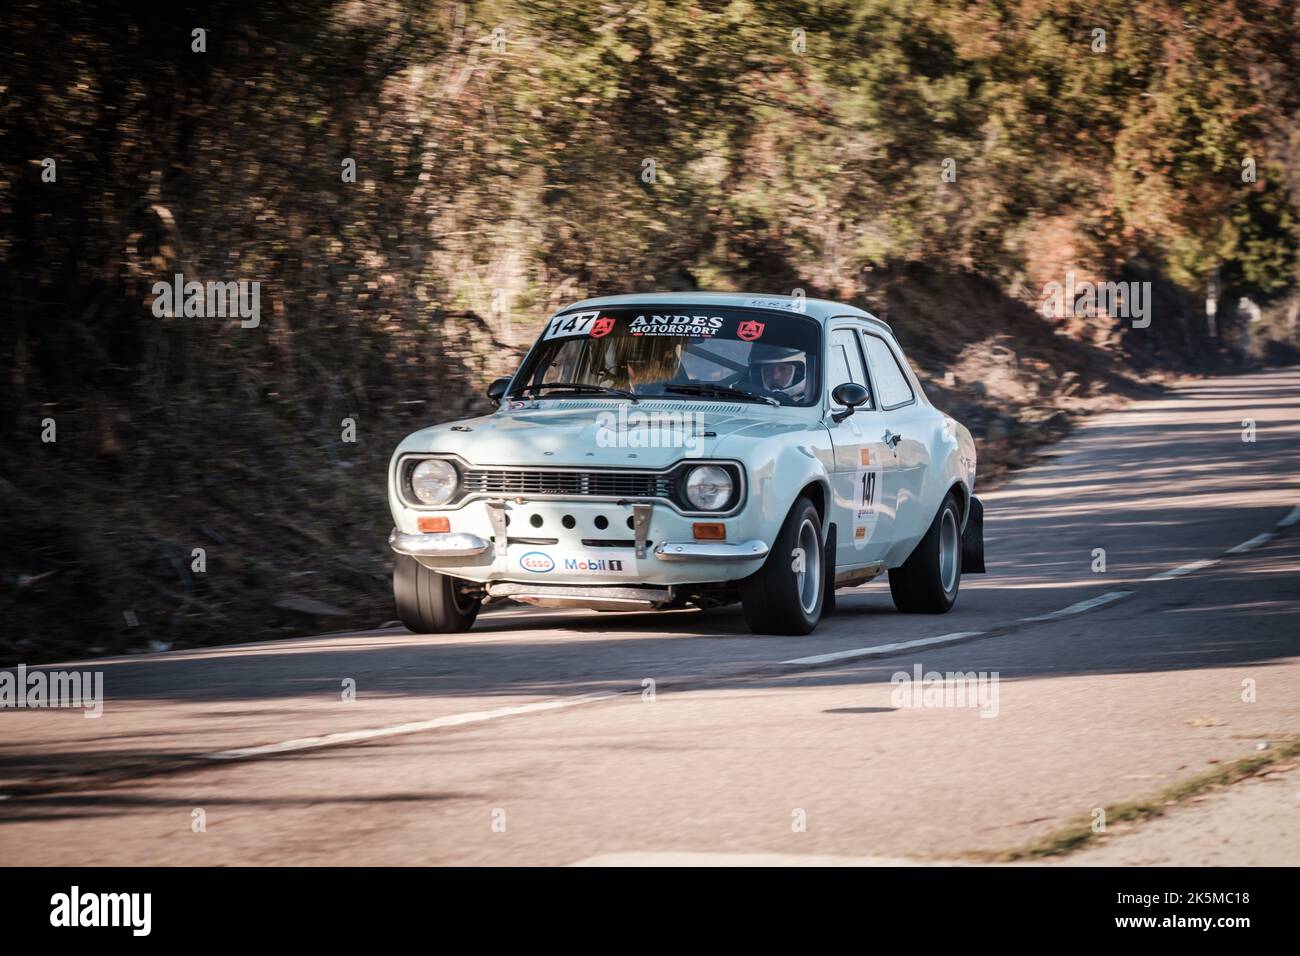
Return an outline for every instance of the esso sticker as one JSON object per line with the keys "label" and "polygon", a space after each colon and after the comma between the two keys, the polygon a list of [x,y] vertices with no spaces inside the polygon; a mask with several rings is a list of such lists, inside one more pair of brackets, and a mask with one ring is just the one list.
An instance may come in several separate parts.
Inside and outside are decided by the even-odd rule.
{"label": "esso sticker", "polygon": [[519,559],[519,564],[522,569],[534,573],[546,573],[552,571],[555,566],[554,560],[545,553],[534,551],[522,555]]}

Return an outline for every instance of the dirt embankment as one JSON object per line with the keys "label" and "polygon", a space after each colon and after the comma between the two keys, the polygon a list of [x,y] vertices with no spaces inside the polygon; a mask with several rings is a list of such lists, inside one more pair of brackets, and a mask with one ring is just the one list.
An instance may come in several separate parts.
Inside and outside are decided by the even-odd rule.
{"label": "dirt embankment", "polygon": [[978,441],[980,478],[987,480],[1031,461],[1036,449],[1063,436],[1077,417],[1111,409],[1132,398],[1154,394],[1179,375],[1231,371],[1251,363],[1228,349],[1206,349],[1192,327],[1198,320],[1189,304],[1168,284],[1152,282],[1152,320],[1147,328],[1134,328],[1131,320],[1105,317],[1044,318],[1032,289],[1014,298],[989,279],[965,273],[940,274],[913,267],[880,277],[880,292],[868,298],[868,307],[889,321],[924,382],[931,401],[968,426]]}

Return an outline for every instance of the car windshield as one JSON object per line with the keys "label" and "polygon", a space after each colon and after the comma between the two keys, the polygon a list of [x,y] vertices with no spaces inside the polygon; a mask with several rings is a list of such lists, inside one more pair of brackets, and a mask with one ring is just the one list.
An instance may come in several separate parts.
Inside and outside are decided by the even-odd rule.
{"label": "car windshield", "polygon": [[585,397],[604,392],[612,395],[653,396],[805,406],[818,402],[820,326],[803,316],[735,308],[677,305],[665,307],[624,307],[564,312],[553,317],[514,382],[510,393],[551,399]]}

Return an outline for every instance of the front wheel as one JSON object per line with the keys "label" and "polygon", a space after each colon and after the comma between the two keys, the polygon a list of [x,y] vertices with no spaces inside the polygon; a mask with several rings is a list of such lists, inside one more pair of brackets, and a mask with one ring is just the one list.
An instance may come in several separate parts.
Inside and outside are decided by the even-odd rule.
{"label": "front wheel", "polygon": [[945,498],[928,531],[902,566],[889,571],[890,591],[897,609],[906,613],[945,613],[951,609],[957,597],[961,574],[961,540],[959,508],[955,496],[950,492]]}
{"label": "front wheel", "polygon": [[824,548],[820,515],[810,501],[800,497],[791,509],[762,568],[741,583],[742,610],[750,630],[757,634],[808,634],[816,627],[822,615],[826,580],[823,572]]}
{"label": "front wheel", "polygon": [[413,557],[395,554],[393,577],[394,598],[398,617],[406,628],[416,633],[455,633],[467,631],[472,627],[481,606],[481,600],[465,596],[457,579],[426,568]]}

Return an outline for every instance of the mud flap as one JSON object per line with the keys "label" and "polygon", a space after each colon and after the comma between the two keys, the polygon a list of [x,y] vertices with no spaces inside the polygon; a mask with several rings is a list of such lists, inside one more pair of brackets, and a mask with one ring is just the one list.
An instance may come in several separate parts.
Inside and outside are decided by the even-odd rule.
{"label": "mud flap", "polygon": [[836,566],[837,531],[836,524],[832,522],[829,526],[824,545],[823,567],[824,572],[822,617],[824,617],[834,612],[835,608],[835,588]]}
{"label": "mud flap", "polygon": [[977,497],[972,496],[970,500],[969,513],[965,529],[962,536],[962,573],[985,573],[983,529],[983,505]]}

